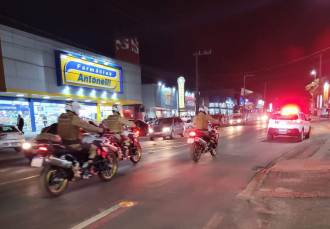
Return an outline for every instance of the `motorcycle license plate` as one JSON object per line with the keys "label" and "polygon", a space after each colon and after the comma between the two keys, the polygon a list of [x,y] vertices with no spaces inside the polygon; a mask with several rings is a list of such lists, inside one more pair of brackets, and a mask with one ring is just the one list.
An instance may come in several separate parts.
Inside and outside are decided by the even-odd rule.
{"label": "motorcycle license plate", "polygon": [[42,157],[34,157],[31,162],[30,166],[33,167],[41,167],[43,163],[44,158]]}
{"label": "motorcycle license plate", "polygon": [[188,144],[192,144],[194,141],[194,139],[192,138],[188,138],[187,141]]}

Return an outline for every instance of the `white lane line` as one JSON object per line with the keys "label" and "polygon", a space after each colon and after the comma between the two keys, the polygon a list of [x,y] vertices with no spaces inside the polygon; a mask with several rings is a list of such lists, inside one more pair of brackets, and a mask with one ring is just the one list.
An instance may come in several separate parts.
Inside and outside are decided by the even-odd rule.
{"label": "white lane line", "polygon": [[[161,149],[157,149],[153,151],[151,150],[149,151],[152,151],[154,153],[155,152],[167,150],[174,149],[182,146],[186,146],[189,144],[184,144],[182,145],[178,145],[176,146],[163,148],[163,146]],[[141,153],[144,154],[151,154],[149,153]]]}
{"label": "white lane line", "polygon": [[13,168],[10,168],[6,169],[0,170],[0,172],[4,172],[12,169]]}
{"label": "white lane line", "polygon": [[30,179],[37,177],[39,177],[39,175],[36,175],[32,176],[24,178],[11,181],[0,183],[0,186],[3,185],[17,182]]}
{"label": "white lane line", "polygon": [[211,218],[207,224],[207,225],[204,226],[203,229],[208,229],[219,228],[218,226],[219,224],[222,220],[223,219],[223,215],[222,215],[219,213],[215,213],[212,218]]}
{"label": "white lane line", "polygon": [[71,228],[72,229],[80,229],[85,227],[99,220],[104,217],[120,208],[119,204],[114,206],[104,211],[97,215],[93,216],[93,217],[88,219],[81,223]]}

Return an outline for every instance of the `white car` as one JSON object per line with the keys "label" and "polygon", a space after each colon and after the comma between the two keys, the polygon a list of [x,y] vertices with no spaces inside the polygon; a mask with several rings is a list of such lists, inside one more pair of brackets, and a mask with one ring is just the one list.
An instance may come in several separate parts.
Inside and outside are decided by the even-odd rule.
{"label": "white car", "polygon": [[307,139],[310,137],[311,127],[310,120],[312,119],[306,118],[305,114],[301,112],[297,112],[296,114],[283,114],[278,113],[273,115],[269,121],[267,132],[268,134],[268,140],[270,140],[274,139],[274,136],[297,136],[300,142],[301,141],[305,138]]}
{"label": "white car", "polygon": [[185,122],[189,121],[187,120],[192,120],[192,116],[189,114],[184,114],[182,115],[181,116],[181,120]]}
{"label": "white car", "polygon": [[0,149],[8,148],[12,148],[16,151],[18,152],[22,151],[22,145],[24,144],[25,140],[23,135],[22,132],[19,131],[16,126],[12,125],[8,125],[0,124]]}
{"label": "white car", "polygon": [[192,122],[192,120],[187,120],[185,123],[185,129],[194,129],[195,127],[195,126]]}

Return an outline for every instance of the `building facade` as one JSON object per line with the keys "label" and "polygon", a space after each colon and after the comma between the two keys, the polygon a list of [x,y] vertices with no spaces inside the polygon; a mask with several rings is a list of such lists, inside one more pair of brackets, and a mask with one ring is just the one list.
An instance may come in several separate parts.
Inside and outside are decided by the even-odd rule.
{"label": "building facade", "polygon": [[59,42],[1,25],[0,26],[0,123],[16,124],[17,115],[21,114],[25,120],[24,130],[39,131],[46,125],[56,122],[59,115],[65,111],[65,102],[69,100],[76,100],[82,104],[81,117],[100,121],[112,113],[111,108],[113,104],[120,104],[123,108],[125,118],[140,118],[139,107],[142,102],[141,79],[141,70],[140,66],[127,63],[94,53]]}

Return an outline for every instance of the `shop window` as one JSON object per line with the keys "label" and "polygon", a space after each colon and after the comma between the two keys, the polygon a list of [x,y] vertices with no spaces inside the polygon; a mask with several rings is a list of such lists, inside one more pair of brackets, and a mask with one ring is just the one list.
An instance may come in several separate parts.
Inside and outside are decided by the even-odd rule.
{"label": "shop window", "polygon": [[0,100],[0,124],[18,125],[17,124],[17,120],[18,114],[22,114],[21,115],[24,120],[24,124],[23,131],[26,130],[32,130],[31,125],[30,110],[28,104],[28,102],[18,101],[4,100]]}
{"label": "shop window", "polygon": [[58,121],[58,117],[63,113],[65,113],[65,104],[52,103],[34,102],[33,104],[35,116],[35,120],[36,128],[37,132],[42,130],[42,128],[43,128],[57,122]]}
{"label": "shop window", "polygon": [[95,120],[93,121],[97,120],[97,106],[95,105],[88,105],[82,104],[82,108],[80,112],[80,116],[82,119],[89,120]]}
{"label": "shop window", "polygon": [[113,114],[112,110],[112,106],[100,106],[101,118],[101,120],[107,119],[108,116]]}

